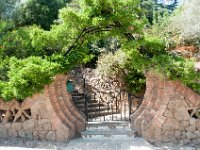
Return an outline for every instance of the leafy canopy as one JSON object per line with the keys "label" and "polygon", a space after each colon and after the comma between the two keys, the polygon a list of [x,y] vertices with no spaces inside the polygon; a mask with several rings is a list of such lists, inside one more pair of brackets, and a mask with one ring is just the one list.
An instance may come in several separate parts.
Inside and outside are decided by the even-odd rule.
{"label": "leafy canopy", "polygon": [[0,21],[4,20],[11,17],[13,12],[15,8],[15,6],[18,1],[19,0],[0,0]]}
{"label": "leafy canopy", "polygon": [[[0,75],[0,97],[6,100],[16,99],[21,100],[24,98],[42,90],[44,86],[52,81],[54,75],[66,72],[75,66],[89,61],[94,57],[94,53],[91,52],[91,45],[102,40],[115,38],[117,41],[120,48],[127,56],[127,61],[123,66],[129,71],[126,77],[127,82],[130,86],[132,91],[136,92],[141,89],[133,86],[143,87],[144,83],[144,72],[153,68],[173,79],[179,79],[185,84],[190,86],[195,90],[200,92],[199,84],[196,82],[200,75],[194,72],[193,65],[184,60],[168,55],[165,49],[165,44],[164,40],[145,33],[144,32],[147,27],[148,23],[143,12],[143,9],[140,4],[140,0],[106,0],[80,0],[70,4],[66,7],[60,10],[59,17],[59,24],[54,24],[49,32],[38,27],[26,27],[4,33],[0,49],[1,56]],[[186,70],[185,66],[189,67]]]}
{"label": "leafy canopy", "polygon": [[16,25],[19,26],[31,25],[35,24],[43,28],[44,29],[49,30],[51,25],[55,19],[56,20],[58,17],[58,10],[64,6],[65,4],[66,3],[62,0],[28,0],[28,1],[18,6],[14,14],[14,20]]}

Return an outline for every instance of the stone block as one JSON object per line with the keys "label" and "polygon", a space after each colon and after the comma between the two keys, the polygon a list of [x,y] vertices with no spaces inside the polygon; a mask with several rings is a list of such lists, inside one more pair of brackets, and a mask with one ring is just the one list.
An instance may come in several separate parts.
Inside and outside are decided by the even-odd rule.
{"label": "stone block", "polygon": [[192,142],[191,141],[190,139],[184,139],[184,144],[188,144]]}
{"label": "stone block", "polygon": [[48,113],[46,112],[48,112],[46,108],[48,107],[45,102],[40,100],[39,102],[39,100],[35,102],[31,108],[31,111],[32,117],[33,115],[35,119],[37,116],[37,120],[38,119],[48,118]]}
{"label": "stone block", "polygon": [[171,141],[175,136],[175,132],[173,131],[169,131],[165,132],[165,133],[162,137],[164,138],[162,139],[169,140]]}
{"label": "stone block", "polygon": [[55,132],[51,131],[49,131],[46,136],[46,139],[49,140],[54,141],[56,139],[56,135]]}
{"label": "stone block", "polygon": [[192,125],[194,126],[190,126],[185,128],[187,130],[185,131],[192,132],[196,131],[196,126]]}
{"label": "stone block", "polygon": [[25,131],[23,130],[19,130],[18,132],[18,136],[22,138],[26,137]]}
{"label": "stone block", "polygon": [[33,132],[30,130],[25,130],[25,137],[31,139],[33,138]]}
{"label": "stone block", "polygon": [[58,130],[54,133],[56,133],[56,141],[65,141],[69,139],[69,132],[67,132],[63,130],[64,131],[60,130]]}
{"label": "stone block", "polygon": [[159,128],[161,128],[166,120],[167,119],[163,116],[156,116],[153,121],[154,124]]}
{"label": "stone block", "polygon": [[190,118],[189,123],[190,121],[190,125],[196,126],[197,121],[198,120],[194,118]]}
{"label": "stone block", "polygon": [[180,123],[185,127],[185,128],[189,126],[189,121],[184,121]]}
{"label": "stone block", "polygon": [[33,131],[33,137],[37,139],[38,139],[38,134],[39,136],[38,131]]}
{"label": "stone block", "polygon": [[194,133],[199,137],[200,140],[200,130],[196,130]]}
{"label": "stone block", "polygon": [[164,116],[170,118],[174,118],[173,114],[171,110],[167,109],[164,113]]}
{"label": "stone block", "polygon": [[187,100],[194,106],[198,106],[200,102],[197,100],[199,97],[200,96],[195,93],[194,94],[192,90],[190,96]]}
{"label": "stone block", "polygon": [[3,126],[3,128],[8,130],[12,128],[12,124],[10,123],[5,123]]}
{"label": "stone block", "polygon": [[187,132],[186,135],[187,138],[189,139],[193,139],[197,138],[197,135],[191,132]]}
{"label": "stone block", "polygon": [[9,137],[14,137],[14,138],[18,136],[18,134],[16,130],[12,129],[8,130],[8,133]]}
{"label": "stone block", "polygon": [[0,129],[0,137],[3,138],[7,138],[8,137],[8,133],[9,129],[4,128],[4,127],[3,125]]}
{"label": "stone block", "polygon": [[177,137],[181,137],[181,131],[175,131],[175,135],[176,139]]}
{"label": "stone block", "polygon": [[50,131],[52,128],[51,122],[50,121],[46,119],[41,119],[43,120],[38,120],[38,126],[41,127],[42,127],[42,129],[46,131]]}
{"label": "stone block", "polygon": [[22,127],[22,123],[13,123],[12,125],[12,129],[18,131],[18,130],[22,130],[23,126]]}
{"label": "stone block", "polygon": [[[200,139],[198,138],[194,139],[193,139],[191,143],[197,145],[199,145],[200,143]],[[199,150],[199,148],[196,149]]]}
{"label": "stone block", "polygon": [[33,130],[34,129],[36,125],[36,121],[33,119],[32,119],[25,121],[23,124],[24,131],[25,130]]}
{"label": "stone block", "polygon": [[181,134],[181,139],[185,139],[186,137],[186,132],[184,130]]}
{"label": "stone block", "polygon": [[177,119],[168,118],[164,124],[163,126],[163,130],[170,131],[174,130],[174,131],[179,129],[180,125],[179,121],[175,120]]}
{"label": "stone block", "polygon": [[41,139],[45,139],[46,135],[46,134],[49,132],[44,130],[42,131],[38,131],[38,138]]}
{"label": "stone block", "polygon": [[169,110],[173,110],[174,109],[174,105],[171,101],[170,104],[169,102],[167,107]]}
{"label": "stone block", "polygon": [[197,124],[196,126],[199,131],[200,129],[200,124]]}
{"label": "stone block", "polygon": [[190,116],[186,108],[180,108],[176,109],[174,113],[175,119],[179,120],[177,121],[189,120],[190,118]]}

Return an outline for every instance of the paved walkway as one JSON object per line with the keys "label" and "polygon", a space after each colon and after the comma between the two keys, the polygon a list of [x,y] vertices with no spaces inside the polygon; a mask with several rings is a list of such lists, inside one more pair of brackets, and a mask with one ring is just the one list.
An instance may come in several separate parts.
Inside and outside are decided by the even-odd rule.
{"label": "paved walkway", "polygon": [[52,142],[44,141],[33,140],[17,139],[10,139],[6,140],[0,139],[0,150],[200,150],[200,148],[198,145],[195,149],[189,146],[185,146],[171,145],[166,146],[154,147],[143,139],[144,138],[126,139],[112,139],[108,138],[102,139],[83,139],[79,138],[79,139],[72,140],[68,143],[61,142],[61,143]]}
{"label": "paved walkway", "polygon": [[144,139],[140,138],[137,138],[133,139],[83,139],[85,140],[80,139],[76,140],[72,140],[69,144],[67,150],[153,150],[153,146],[152,146],[147,142]]}

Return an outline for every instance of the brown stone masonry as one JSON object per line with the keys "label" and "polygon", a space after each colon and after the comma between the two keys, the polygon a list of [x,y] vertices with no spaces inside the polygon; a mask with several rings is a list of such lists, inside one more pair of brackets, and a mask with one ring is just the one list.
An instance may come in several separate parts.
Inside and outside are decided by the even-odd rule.
{"label": "brown stone masonry", "polygon": [[131,117],[132,122],[132,126],[138,133],[138,134],[142,136],[149,141],[157,143],[160,142],[178,142],[187,143],[191,142],[196,143],[200,143],[200,115],[199,117],[200,111],[200,95],[199,95],[178,81],[171,81],[165,78],[160,76],[153,73],[148,73],[146,76],[147,80],[146,87],[146,91],[143,102],[140,107]]}
{"label": "brown stone masonry", "polygon": [[2,100],[0,100],[0,115],[1,119],[0,128],[0,138],[15,137],[20,137],[38,139],[43,139],[57,141],[66,141],[72,138],[79,136],[80,132],[85,129],[85,120],[83,116],[79,112],[73,103],[71,96],[67,93],[65,84],[68,76],[62,75],[57,75],[54,82],[50,85],[45,87],[44,92],[40,94],[36,94],[33,96],[24,100],[21,104],[17,101],[5,102]]}

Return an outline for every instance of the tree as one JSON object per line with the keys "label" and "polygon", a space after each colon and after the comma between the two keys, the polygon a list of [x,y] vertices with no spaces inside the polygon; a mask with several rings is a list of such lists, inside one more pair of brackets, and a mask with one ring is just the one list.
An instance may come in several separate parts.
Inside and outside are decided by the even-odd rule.
{"label": "tree", "polygon": [[58,10],[63,7],[65,3],[64,2],[63,0],[50,0],[52,1],[46,0],[28,0],[27,2],[22,4],[18,7],[17,8],[14,17],[15,22],[17,26],[20,26],[31,25],[35,24],[43,28],[44,29],[49,30],[51,25],[55,19],[56,20],[58,17]]}
{"label": "tree", "polygon": [[3,19],[11,17],[14,10],[15,6],[18,1],[19,0],[0,0],[0,21],[4,20]]}
{"label": "tree", "polygon": [[182,44],[191,45],[191,44],[195,45],[199,47],[200,45],[200,21],[199,23],[200,17],[199,15],[200,11],[200,1],[196,0],[192,0],[194,1],[185,1],[182,7],[179,8],[174,16],[171,18],[170,19],[169,25],[167,29],[170,32],[174,33],[175,36],[173,37],[177,39],[178,43]]}
{"label": "tree", "polygon": [[160,18],[164,18],[167,16],[165,15],[169,15],[172,14],[177,7],[179,2],[178,0],[168,0],[166,3],[166,0],[141,0],[141,4],[140,4],[143,9],[143,10],[145,13],[147,19],[151,25],[152,25],[160,21],[162,19]]}
{"label": "tree", "polygon": [[[130,85],[140,78],[149,69],[157,71],[172,79],[179,79],[185,84],[190,86],[196,91],[200,92],[200,88],[196,80],[200,78],[198,73],[194,72],[193,63],[184,59],[169,55],[165,50],[165,43],[163,39],[144,33],[147,23],[140,7],[140,0],[106,0],[80,0],[74,4],[60,10],[59,19],[59,24],[53,25],[50,31],[47,31],[36,27],[30,30],[28,35],[31,41],[31,46],[40,52],[47,48],[52,50],[49,55],[42,53],[36,57],[34,53],[30,54],[25,58],[21,59],[13,58],[13,56],[8,58],[5,57],[1,68],[5,73],[1,76],[8,80],[0,80],[0,93],[1,97],[7,100],[16,99],[24,99],[24,98],[42,90],[44,86],[52,81],[54,75],[61,73],[65,73],[77,65],[85,63],[89,61],[95,56],[90,49],[90,44],[106,39],[116,39],[119,44],[119,48],[126,54],[127,61],[124,66],[130,70],[127,80]],[[144,84],[144,80],[142,80],[135,85]]]}

